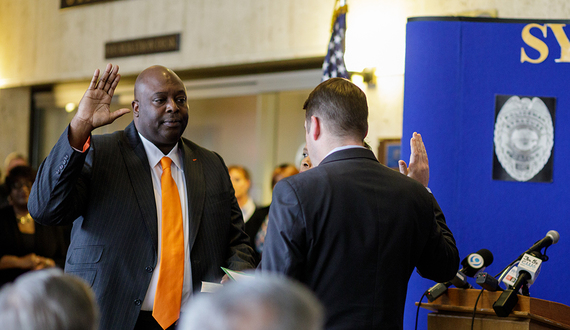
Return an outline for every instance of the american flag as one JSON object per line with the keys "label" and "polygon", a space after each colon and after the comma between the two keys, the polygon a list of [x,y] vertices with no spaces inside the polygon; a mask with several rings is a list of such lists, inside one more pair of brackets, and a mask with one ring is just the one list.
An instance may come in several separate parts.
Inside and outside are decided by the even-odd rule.
{"label": "american flag", "polygon": [[336,10],[332,20],[334,20],[332,33],[328,47],[328,50],[322,68],[323,70],[322,81],[328,80],[330,78],[338,77],[349,78],[348,73],[346,69],[344,61],[345,43],[346,19],[347,5],[344,5]]}

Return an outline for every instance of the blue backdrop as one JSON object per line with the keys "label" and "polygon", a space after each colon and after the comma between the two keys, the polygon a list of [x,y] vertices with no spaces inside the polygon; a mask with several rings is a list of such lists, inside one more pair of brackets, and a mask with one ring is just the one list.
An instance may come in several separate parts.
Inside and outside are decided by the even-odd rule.
{"label": "blue backdrop", "polygon": [[[490,249],[494,256],[494,263],[487,269],[493,276],[553,228],[560,233],[560,241],[548,249],[549,262],[543,263],[540,276],[530,289],[531,296],[570,305],[570,288],[565,281],[570,273],[570,263],[567,258],[570,241],[569,227],[570,201],[570,127],[570,64],[561,60],[561,47],[549,24],[562,29],[570,36],[570,27],[560,26],[570,21],[538,20],[512,20],[433,17],[408,19],[407,30],[402,159],[410,159],[409,139],[414,131],[421,133],[426,146],[430,163],[430,187],[446,215],[446,219],[456,238],[461,258],[482,248]],[[556,97],[553,157],[553,181],[549,183],[496,181],[492,179],[494,145],[493,140],[496,94]],[[409,283],[404,329],[413,329],[416,312],[415,302],[419,300],[423,292],[435,283],[414,274]],[[528,45],[522,37],[525,26],[532,36],[546,44],[549,54],[541,63],[521,62],[521,48],[533,60],[540,59],[541,52]],[[421,310],[419,318],[419,329],[427,329],[427,310]],[[469,282],[478,288],[473,279]]]}

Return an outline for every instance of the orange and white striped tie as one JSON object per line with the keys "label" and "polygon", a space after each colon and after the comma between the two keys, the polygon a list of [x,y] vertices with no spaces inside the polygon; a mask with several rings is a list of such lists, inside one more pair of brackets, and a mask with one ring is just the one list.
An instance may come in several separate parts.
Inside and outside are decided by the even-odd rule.
{"label": "orange and white striped tie", "polygon": [[161,160],[161,164],[163,171],[161,178],[162,202],[162,222],[160,264],[159,274],[152,315],[164,330],[176,322],[180,314],[184,272],[184,244],[182,211],[178,189],[171,173],[171,159],[164,156]]}

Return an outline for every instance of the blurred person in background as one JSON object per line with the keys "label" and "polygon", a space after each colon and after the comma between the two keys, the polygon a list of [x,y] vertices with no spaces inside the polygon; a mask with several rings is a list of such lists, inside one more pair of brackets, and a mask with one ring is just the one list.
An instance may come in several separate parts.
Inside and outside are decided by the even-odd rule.
{"label": "blurred person in background", "polygon": [[[245,167],[238,165],[230,165],[228,168],[229,173],[238,203],[242,212],[245,224],[245,231],[250,238],[250,245],[255,252],[256,266],[260,263],[267,224],[267,216],[269,212],[269,206],[257,207],[252,199],[249,195],[249,190],[251,186],[251,177],[249,172]],[[284,163],[277,166],[273,171],[271,183],[273,188],[277,182],[286,177],[299,173],[299,170],[293,165],[288,163]]]}
{"label": "blurred person in background", "polygon": [[274,170],[272,176],[272,189],[274,188],[277,183],[278,182],[284,178],[300,173],[296,166],[293,165],[288,163],[284,163],[282,164],[277,166]]}
{"label": "blurred person in background", "polygon": [[255,238],[267,215],[268,211],[267,207],[258,208],[255,204],[253,200],[249,195],[249,190],[251,186],[251,181],[249,172],[245,167],[237,165],[232,165],[228,167],[229,173],[238,203],[243,215],[243,217],[245,224],[245,231],[250,239],[250,245],[254,251],[255,263],[255,267],[259,263],[261,256],[260,252],[257,251],[255,243]]}
{"label": "blurred person in background", "polygon": [[[26,157],[20,153],[16,152],[12,152],[5,158],[4,165],[5,170],[5,174],[7,177],[11,169],[17,166],[27,166],[28,162]],[[0,185],[0,209],[9,205],[8,200],[8,196],[10,192],[5,182]],[[0,173],[1,175],[1,170]]]}
{"label": "blurred person in background", "polygon": [[6,172],[7,175],[11,169],[17,166],[29,166],[28,161],[26,157],[22,154],[18,152],[12,152],[5,158],[4,165]]}
{"label": "blurred person in background", "polygon": [[249,190],[251,186],[251,181],[249,171],[242,166],[236,165],[228,165],[228,170],[237,201],[242,212],[244,220],[247,224],[248,221],[255,212],[256,206],[253,200],[249,195]]}
{"label": "blurred person in background", "polygon": [[0,210],[0,285],[10,282],[20,275],[29,271],[58,266],[63,268],[67,249],[63,228],[44,226],[35,223],[28,211],[28,201],[30,190],[35,178],[35,171],[30,166],[15,166],[9,173],[6,179],[6,183],[10,192],[8,198],[10,204]]}

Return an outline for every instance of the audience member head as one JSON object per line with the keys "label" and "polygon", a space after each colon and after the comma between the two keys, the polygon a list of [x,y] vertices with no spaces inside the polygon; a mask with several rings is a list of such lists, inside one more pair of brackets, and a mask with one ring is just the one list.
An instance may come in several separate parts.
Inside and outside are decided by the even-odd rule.
{"label": "audience member head", "polygon": [[300,164],[299,172],[301,173],[306,171],[312,168],[312,164],[310,159],[306,145],[303,148],[303,157]]}
{"label": "audience member head", "polygon": [[299,171],[294,165],[285,163],[276,167],[273,172],[272,177],[272,188],[274,188],[277,183],[278,182],[282,179],[299,173]]}
{"label": "audience member head", "polygon": [[35,171],[29,166],[16,166],[10,170],[6,178],[5,183],[8,188],[9,193],[8,198],[11,205],[19,207],[25,207],[27,204],[31,188],[33,183],[35,179]]}
{"label": "audience member head", "polygon": [[188,105],[186,88],[182,81],[173,71],[162,66],[152,66],[140,73],[136,80],[135,84],[134,93],[135,99],[132,103],[134,122],[139,133],[161,150],[164,154],[168,154],[172,148],[176,145],[183,133],[188,123]]}
{"label": "audience member head", "polygon": [[234,189],[236,198],[239,204],[241,199],[245,203],[249,197],[248,192],[250,188],[251,184],[250,175],[248,171],[244,167],[236,165],[232,165],[228,167],[229,174]]}
{"label": "audience member head", "polygon": [[22,154],[18,152],[12,152],[5,158],[5,162],[4,164],[6,171],[6,175],[8,175],[11,169],[17,166],[27,166],[28,164],[27,158]]}
{"label": "audience member head", "polygon": [[213,293],[200,294],[191,301],[182,317],[181,322],[178,329],[183,330],[319,330],[323,328],[323,307],[311,291],[302,285],[284,277],[275,275],[262,275],[262,276],[243,279],[225,285],[220,290]]}
{"label": "audience member head", "polygon": [[3,330],[17,330],[21,329],[32,330],[96,330],[98,326],[98,310],[94,295],[89,286],[77,277],[63,273],[60,269],[53,269],[43,270],[27,273],[19,277],[15,282],[6,284],[0,291],[0,322]]}

